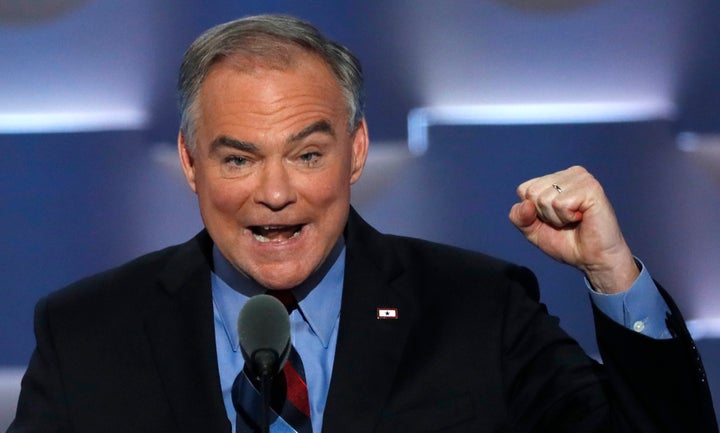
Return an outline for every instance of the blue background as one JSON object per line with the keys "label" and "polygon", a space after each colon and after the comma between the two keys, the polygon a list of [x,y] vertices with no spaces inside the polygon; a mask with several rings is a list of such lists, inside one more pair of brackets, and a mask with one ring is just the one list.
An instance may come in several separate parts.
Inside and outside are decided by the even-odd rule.
{"label": "blue background", "polygon": [[[24,367],[33,348],[32,310],[39,297],[84,276],[120,264],[140,254],[191,238],[202,227],[194,198],[183,177],[173,148],[178,120],[174,99],[175,73],[185,47],[205,28],[241,15],[277,11],[300,15],[352,48],[363,61],[367,78],[368,117],[373,144],[366,173],[353,192],[353,203],[370,222],[383,231],[411,235],[483,251],[532,267],[541,281],[543,301],[590,353],[596,353],[589,306],[581,275],[546,258],[526,242],[506,219],[519,182],[576,164],[585,165],[601,181],[611,199],[632,249],[676,299],[688,318],[706,326],[720,319],[720,195],[720,143],[712,140],[689,151],[678,145],[678,132],[690,131],[712,139],[720,128],[720,29],[720,6],[710,1],[598,1],[558,10],[528,10],[489,0],[446,2],[442,8],[430,1],[288,2],[283,1],[85,1],[52,18],[0,18],[0,114],[131,108],[142,113],[143,120],[129,126],[78,127],[68,124],[69,133],[52,130],[0,132],[0,221],[3,230],[0,264],[0,367]],[[603,102],[660,100],[673,108],[643,119],[543,124],[438,125],[429,128],[429,150],[421,156],[407,151],[406,115],[414,107],[450,104]],[[696,333],[715,396],[720,394],[720,330]]]}

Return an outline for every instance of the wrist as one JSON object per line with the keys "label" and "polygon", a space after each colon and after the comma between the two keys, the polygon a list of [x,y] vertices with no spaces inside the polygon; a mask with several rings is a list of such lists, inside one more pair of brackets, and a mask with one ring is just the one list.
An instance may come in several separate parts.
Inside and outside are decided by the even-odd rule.
{"label": "wrist", "polygon": [[599,293],[608,294],[615,294],[627,291],[635,282],[639,276],[641,270],[634,258],[629,252],[622,259],[599,266],[590,266],[584,270],[585,275],[593,290]]}

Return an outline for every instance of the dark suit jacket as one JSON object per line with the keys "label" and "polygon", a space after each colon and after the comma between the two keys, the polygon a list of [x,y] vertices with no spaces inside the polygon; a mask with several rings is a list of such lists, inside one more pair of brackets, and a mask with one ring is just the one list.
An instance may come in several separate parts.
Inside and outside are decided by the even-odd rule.
{"label": "dark suit jacket", "polygon": [[[347,262],[336,356],[324,419],[324,432],[554,432],[621,431],[713,432],[717,429],[701,364],[676,308],[669,323],[678,338],[658,342],[628,331],[596,312],[599,342],[605,362],[604,368],[590,360],[539,303],[535,278],[528,270],[479,254],[417,240],[379,234],[352,212],[346,231]],[[204,231],[187,243],[144,256],[119,268],[79,282],[40,301],[35,314],[37,346],[24,379],[17,416],[10,432],[229,432],[230,428],[223,405],[215,350],[210,278],[212,241]],[[398,308],[399,319],[377,320],[377,307]]]}

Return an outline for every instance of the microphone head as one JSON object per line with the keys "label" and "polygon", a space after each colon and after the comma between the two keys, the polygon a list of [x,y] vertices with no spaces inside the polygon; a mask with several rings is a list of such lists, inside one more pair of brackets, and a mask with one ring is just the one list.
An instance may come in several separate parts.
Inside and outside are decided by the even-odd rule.
{"label": "microphone head", "polygon": [[[272,296],[263,294],[251,297],[240,311],[238,318],[238,326],[239,342],[243,356],[248,367],[253,375],[258,376],[265,374],[275,375],[282,367],[290,353],[290,324],[287,309],[280,301]],[[268,353],[274,354],[275,362],[268,366]]]}

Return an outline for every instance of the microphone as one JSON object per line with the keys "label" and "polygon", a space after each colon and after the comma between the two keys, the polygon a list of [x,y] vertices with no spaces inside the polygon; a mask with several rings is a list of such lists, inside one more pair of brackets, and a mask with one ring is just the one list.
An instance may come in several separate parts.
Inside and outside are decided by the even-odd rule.
{"label": "microphone", "polygon": [[261,395],[263,400],[260,427],[262,433],[269,433],[270,423],[270,416],[271,386],[274,376],[281,370],[289,355],[291,346],[290,335],[290,324],[288,312],[283,303],[273,296],[263,294],[251,297],[242,308],[238,317],[238,330],[241,352],[245,360],[246,373],[259,382]]}
{"label": "microphone", "polygon": [[240,311],[238,318],[238,326],[239,342],[244,359],[249,372],[257,380],[270,380],[280,371],[289,355],[291,346],[290,333],[290,322],[286,307],[275,297],[263,294],[251,297]]}

